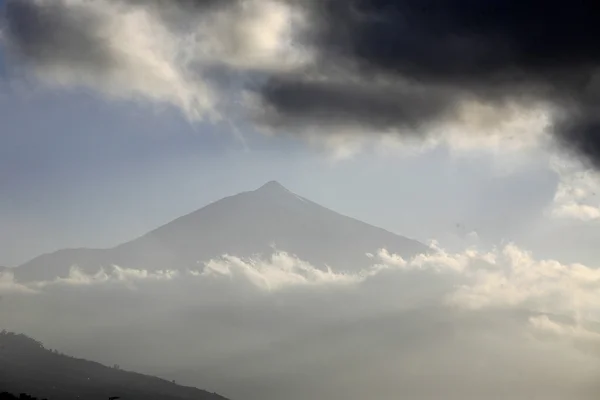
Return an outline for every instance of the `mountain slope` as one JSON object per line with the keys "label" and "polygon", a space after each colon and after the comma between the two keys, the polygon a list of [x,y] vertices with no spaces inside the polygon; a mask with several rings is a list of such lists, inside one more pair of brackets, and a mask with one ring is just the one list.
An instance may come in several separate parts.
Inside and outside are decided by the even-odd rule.
{"label": "mountain slope", "polygon": [[116,265],[131,268],[154,270],[165,269],[198,269],[202,267],[202,263],[225,254],[246,257],[259,254],[268,256],[276,249],[294,254],[320,268],[329,266],[337,270],[356,270],[368,266],[370,262],[366,254],[383,248],[406,257],[427,251],[427,247],[420,243],[334,212],[292,193],[276,182],[270,182],[256,190],[228,197],[173,221],[139,238],[111,249],[71,249],[41,256],[15,269],[15,277],[20,280],[52,279],[58,276],[66,276],[71,266],[76,265],[87,272],[95,272],[101,267]]}
{"label": "mountain slope", "polygon": [[62,400],[100,399],[104,400],[115,395],[130,400],[226,400],[224,397],[191,387],[184,387],[158,378],[107,367],[97,363],[61,355],[46,349],[39,343],[29,337],[6,332],[1,332],[0,337],[0,391],[7,391],[13,393],[27,393],[35,397]]}

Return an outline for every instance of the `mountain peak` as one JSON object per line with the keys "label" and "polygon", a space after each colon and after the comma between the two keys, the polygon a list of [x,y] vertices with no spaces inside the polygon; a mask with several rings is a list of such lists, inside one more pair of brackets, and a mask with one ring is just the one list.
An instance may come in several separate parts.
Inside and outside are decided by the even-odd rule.
{"label": "mountain peak", "polygon": [[266,192],[279,192],[283,191],[284,192],[289,193],[289,190],[287,189],[282,185],[278,182],[274,180],[268,182],[259,188],[258,187],[257,191]]}
{"label": "mountain peak", "polygon": [[85,273],[96,274],[100,266],[107,268],[117,265],[135,269],[157,271],[168,267],[180,270],[197,270],[206,263],[225,254],[243,258],[259,255],[267,257],[276,249],[291,254],[315,266],[332,266],[344,271],[359,271],[372,265],[372,260],[365,255],[383,248],[407,258],[429,251],[427,246],[337,213],[293,193],[276,181],[270,181],[254,191],[248,191],[217,201],[154,230],[138,238],[110,249],[87,249],[65,250],[41,256],[13,270],[17,281],[53,280],[57,277],[68,277],[72,265],[76,265]]}

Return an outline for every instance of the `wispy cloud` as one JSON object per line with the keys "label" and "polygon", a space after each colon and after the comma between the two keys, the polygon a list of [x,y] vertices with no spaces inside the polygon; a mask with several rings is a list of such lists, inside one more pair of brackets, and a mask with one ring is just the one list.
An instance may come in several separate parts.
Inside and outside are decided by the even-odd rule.
{"label": "wispy cloud", "polygon": [[181,109],[191,118],[199,118],[214,110],[215,99],[211,87],[192,71],[184,50],[189,37],[178,35],[168,29],[150,9],[143,7],[128,7],[118,2],[100,1],[59,0],[55,1],[28,1],[8,2],[6,12],[7,26],[5,39],[8,50],[25,63],[38,78],[46,84],[58,88],[85,87],[93,89],[114,99],[139,99],[156,103],[170,104]]}

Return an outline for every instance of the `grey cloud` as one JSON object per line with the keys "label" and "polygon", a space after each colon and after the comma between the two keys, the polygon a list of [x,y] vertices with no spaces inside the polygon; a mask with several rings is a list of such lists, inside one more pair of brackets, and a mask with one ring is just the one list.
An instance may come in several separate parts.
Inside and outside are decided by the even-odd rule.
{"label": "grey cloud", "polygon": [[272,123],[277,123],[276,117],[283,117],[279,122],[284,125],[293,121],[300,123],[304,121],[311,124],[335,124],[344,126],[361,125],[368,127],[382,129],[408,129],[413,131],[439,115],[447,112],[449,100],[448,95],[445,91],[405,85],[396,88],[397,84],[370,84],[363,82],[334,82],[326,80],[307,82],[297,78],[282,77],[272,79],[261,88],[262,101],[266,107],[275,106],[275,114],[264,116]]}
{"label": "grey cloud", "polygon": [[[201,117],[204,109],[216,107],[213,94],[224,87],[213,88],[205,69],[231,70],[225,79],[260,82],[247,89],[257,97],[264,111],[258,115],[260,123],[293,130],[306,126],[355,124],[365,131],[387,129],[424,136],[430,135],[429,125],[460,119],[460,105],[466,102],[484,103],[500,109],[506,101],[533,108],[541,103],[550,105],[549,113],[558,110],[551,132],[560,144],[599,168],[597,108],[599,92],[596,84],[600,55],[596,42],[600,35],[592,3],[532,0],[477,1],[471,0],[256,0],[250,1],[184,0],[172,1],[110,0],[83,2],[8,0],[5,14],[8,46],[41,72],[50,64],[63,66],[65,75],[74,74],[81,78],[67,82],[74,85],[85,84],[103,92],[108,79],[113,94],[146,97],[182,108],[188,116]],[[132,47],[116,53],[106,44],[107,25],[99,29],[98,13],[85,15],[93,3],[96,11],[114,9],[105,18],[119,18],[116,8],[148,12],[156,29],[140,33],[139,41],[148,47],[131,59],[123,56],[140,49]],[[128,89],[123,76],[136,77],[135,71],[153,71],[159,63],[172,71]],[[279,10],[265,4],[284,6],[299,19],[291,23]],[[111,43],[123,43],[126,39],[123,32],[112,33]],[[295,53],[290,57],[280,55],[281,46]],[[486,127],[476,126],[479,135],[485,135]],[[228,90],[239,92],[240,85],[230,85]],[[283,27],[294,28],[292,38]],[[155,30],[164,31],[161,37],[154,37]],[[157,62],[146,58],[158,54]],[[164,77],[175,76],[174,83]],[[235,97],[228,92],[227,101]]]}
{"label": "grey cloud", "polygon": [[241,0],[116,0],[123,2],[121,3],[143,6],[154,6],[163,8],[172,7],[188,7],[192,9],[205,10],[209,10],[217,8],[227,7],[237,3]]}
{"label": "grey cloud", "polygon": [[537,0],[518,1],[514,0],[479,2],[471,0],[386,0],[380,1],[364,0],[311,2],[320,24],[317,39],[325,57],[341,54],[356,60],[367,68],[415,77],[424,81],[477,82],[486,79],[493,83],[495,78],[502,82],[518,82],[519,78],[529,81],[547,81],[550,77],[561,78],[557,83],[570,85],[575,72],[589,71],[600,59],[600,53],[595,44],[599,31],[589,3],[548,2]]}
{"label": "grey cloud", "polygon": [[189,17],[198,14],[207,14],[230,9],[240,4],[242,0],[149,0],[109,0],[115,3],[130,7],[138,7],[150,9],[158,15],[162,17],[164,22],[177,24],[182,22],[182,17]]}
{"label": "grey cloud", "polygon": [[44,83],[54,87],[66,88],[83,86],[95,90],[112,99],[146,100],[152,103],[165,103],[180,108],[190,119],[214,115],[214,99],[212,89],[203,81],[201,76],[191,72],[187,63],[179,61],[183,56],[175,50],[181,44],[182,38],[172,35],[157,13],[148,12],[129,4],[109,0],[93,2],[85,1],[10,0],[6,3],[4,13],[5,26],[3,40],[10,55],[15,55],[20,62],[16,65],[34,74]]}
{"label": "grey cloud", "polygon": [[559,123],[556,127],[556,136],[566,149],[575,154],[582,154],[598,168],[600,161],[600,118],[598,118],[598,110],[587,107],[577,111]]}
{"label": "grey cloud", "polygon": [[[600,62],[600,53],[596,44],[600,34],[590,3],[548,2],[537,0],[474,1],[468,0],[421,1],[413,0],[332,0],[320,2],[306,2],[315,28],[311,40],[317,50],[322,67],[333,64],[354,72],[357,79],[365,83],[373,76],[385,76],[389,79],[410,80],[427,88],[452,87],[452,95],[439,99],[434,90],[429,90],[429,101],[438,105],[438,113],[422,113],[423,120],[443,119],[467,96],[474,96],[480,101],[493,104],[497,101],[526,99],[550,102],[559,106],[567,114],[565,123],[557,123],[553,129],[559,141],[596,165],[600,165],[597,124],[593,123],[598,104],[589,99],[598,97],[598,91],[589,85],[597,72]],[[377,127],[379,111],[372,112],[372,97],[357,94],[351,104],[342,97],[326,96],[313,98],[315,108],[320,106],[325,110],[345,108],[350,113],[359,107],[365,110],[361,115],[363,124]],[[290,116],[290,122],[297,124],[299,114],[305,113],[305,124],[313,122],[313,114],[301,105],[292,108],[286,97],[272,97],[268,85],[265,98],[270,107],[279,111],[279,119]],[[405,98],[411,98],[411,92],[397,97],[399,110],[406,106]],[[409,122],[413,114],[399,112],[398,123]],[[297,80],[288,86],[290,93],[301,85]],[[303,83],[309,88],[315,84],[306,78]],[[406,122],[402,117],[403,113],[410,115]]]}
{"label": "grey cloud", "polygon": [[115,68],[118,60],[113,57],[107,41],[102,38],[99,31],[100,22],[95,16],[76,6],[66,7],[60,2],[47,4],[42,7],[31,1],[9,1],[6,5],[5,14],[6,24],[6,33],[10,47],[19,56],[41,68],[47,67],[57,62],[73,65],[93,71]]}

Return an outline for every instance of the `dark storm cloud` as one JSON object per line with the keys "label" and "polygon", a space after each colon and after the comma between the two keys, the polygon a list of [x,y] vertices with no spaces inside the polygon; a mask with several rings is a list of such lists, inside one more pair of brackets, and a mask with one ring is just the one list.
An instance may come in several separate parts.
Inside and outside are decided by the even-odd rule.
{"label": "dark storm cloud", "polygon": [[318,39],[326,57],[333,55],[343,55],[354,59],[367,68],[406,75],[425,81],[438,81],[456,83],[480,83],[482,79],[512,82],[520,78],[535,81],[545,81],[552,78],[562,78],[557,84],[566,83],[574,72],[586,72],[600,61],[600,50],[596,44],[600,31],[593,1],[568,2],[562,1],[524,0],[326,0],[315,3],[314,12],[318,15],[319,29]]}
{"label": "dark storm cloud", "polygon": [[[318,50],[321,65],[334,65],[351,70],[366,83],[373,76],[410,80],[427,88],[443,86],[454,90],[454,95],[439,98],[434,90],[421,92],[430,94],[429,100],[435,107],[425,107],[422,117],[427,119],[445,117],[466,94],[485,102],[514,99],[521,100],[525,96],[563,106],[570,113],[565,122],[555,126],[556,134],[562,143],[584,155],[599,168],[600,164],[600,126],[593,117],[597,110],[589,99],[599,94],[589,87],[600,63],[600,26],[593,1],[492,0],[327,0],[307,2],[314,27],[311,39]],[[379,109],[371,96],[354,93],[351,101],[345,96],[321,95],[335,90],[325,80],[316,84],[308,79],[304,82],[296,80],[287,85],[276,79],[276,93],[313,93],[310,108],[302,101],[290,101],[289,96],[273,96],[273,86],[267,85],[264,93],[267,106],[279,111],[279,120],[287,118],[296,123],[303,112],[308,123],[312,121],[315,109],[322,109],[321,116],[331,109],[333,118],[337,118],[342,108],[357,118],[362,118],[365,125],[378,125],[382,113],[386,115],[393,98]],[[427,103],[421,96],[414,105],[409,102],[410,92],[396,97],[396,123],[414,125],[415,113],[406,110]],[[431,110],[440,112],[432,116]]]}
{"label": "dark storm cloud", "polygon": [[[426,135],[429,123],[450,121],[461,110],[460,105],[467,100],[494,106],[513,101],[526,107],[549,103],[562,112],[552,130],[559,142],[600,168],[600,141],[597,118],[600,90],[595,83],[600,63],[600,29],[593,1],[489,0],[252,0],[253,5],[276,2],[290,6],[306,23],[295,28],[294,46],[307,50],[311,57],[308,63],[299,62],[290,69],[285,60],[276,53],[268,53],[270,63],[280,63],[284,74],[271,64],[268,70],[250,69],[243,61],[255,56],[276,41],[286,41],[265,14],[278,12],[266,7],[257,12],[240,0],[103,0],[84,2],[8,0],[5,12],[5,36],[9,47],[37,69],[55,65],[78,68],[77,73],[101,75],[106,70],[118,70],[121,60],[106,44],[106,23],[100,30],[94,12],[105,7],[115,10],[114,6],[150,10],[156,24],[163,24],[171,33],[185,35],[198,27],[214,27],[215,33],[203,31],[210,49],[217,49],[219,60],[211,59],[212,67],[240,69],[240,76],[266,82],[252,89],[264,107],[261,122],[280,128],[299,128],[303,126],[355,124],[363,128],[408,130],[417,135]],[[254,32],[248,37],[249,18],[271,30],[265,39]],[[179,94],[163,97],[188,111],[190,102],[173,101]],[[193,49],[194,57],[201,57],[205,49]],[[197,81],[210,79],[195,70]],[[187,72],[188,66],[175,65],[173,69]],[[118,37],[116,43],[123,43],[127,38]],[[219,13],[219,18],[212,18],[212,11]]]}
{"label": "dark storm cloud", "polygon": [[596,167],[600,167],[600,118],[597,114],[597,111],[591,111],[588,113],[583,113],[583,115],[572,116],[557,126],[556,132],[558,140],[571,152],[582,154],[594,163]]}
{"label": "dark storm cloud", "polygon": [[179,11],[195,13],[199,12],[202,13],[217,11],[229,8],[240,3],[240,0],[113,0],[125,5],[148,7],[152,7],[161,14],[167,14],[173,11]]}
{"label": "dark storm cloud", "polygon": [[270,116],[272,123],[276,124],[277,115],[285,114],[285,120],[281,122],[309,120],[311,124],[364,125],[381,129],[391,129],[399,126],[414,129],[446,111],[450,102],[446,94],[439,90],[435,91],[420,87],[398,89],[384,85],[344,82],[337,83],[327,82],[311,82],[287,78],[272,79],[261,89],[263,100],[268,104],[276,105],[276,115]]}
{"label": "dark storm cloud", "polygon": [[237,3],[240,0],[118,0],[122,2],[135,5],[153,5],[161,7],[167,7],[171,6],[180,7],[189,7],[195,9],[204,9],[224,7]]}
{"label": "dark storm cloud", "polygon": [[112,68],[117,60],[113,59],[106,42],[98,33],[98,20],[92,15],[81,12],[77,7],[67,8],[58,3],[46,5],[42,7],[31,1],[8,1],[5,6],[6,34],[8,38],[10,48],[15,51],[17,55],[39,67],[45,67],[50,66],[57,62],[74,64],[92,70],[100,70]]}

